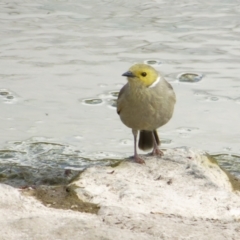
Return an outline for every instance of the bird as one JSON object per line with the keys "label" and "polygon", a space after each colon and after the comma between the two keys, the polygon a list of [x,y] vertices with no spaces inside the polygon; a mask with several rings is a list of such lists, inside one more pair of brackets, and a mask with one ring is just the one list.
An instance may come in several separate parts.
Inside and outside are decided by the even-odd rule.
{"label": "bird", "polygon": [[176,96],[172,86],[164,79],[163,75],[156,70],[152,66],[142,63],[137,63],[130,67],[128,71],[121,75],[127,77],[127,82],[121,89],[118,95],[117,102],[117,112],[123,124],[132,129],[134,140],[134,162],[142,164],[146,162],[137,154],[137,141],[138,133],[140,132],[138,147],[145,151],[151,149],[153,149],[151,154],[155,156],[163,156],[163,152],[159,148],[160,144],[160,140],[158,136],[157,129],[167,123],[172,117],[176,100]]}

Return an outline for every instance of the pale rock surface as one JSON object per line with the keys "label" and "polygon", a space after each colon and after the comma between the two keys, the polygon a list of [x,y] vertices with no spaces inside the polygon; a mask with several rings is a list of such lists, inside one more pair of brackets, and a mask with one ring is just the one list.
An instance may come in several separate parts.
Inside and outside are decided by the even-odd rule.
{"label": "pale rock surface", "polygon": [[215,163],[210,160],[204,152],[189,150],[183,148],[166,151],[164,157],[160,159],[152,157],[146,157],[146,165],[141,165],[128,161],[122,162],[118,167],[94,167],[87,170],[81,174],[79,179],[73,184],[79,197],[83,200],[89,202],[98,204],[102,207],[98,214],[111,226],[118,226],[124,229],[132,229],[133,232],[144,232],[149,234],[152,238],[173,239],[225,239],[237,237],[240,232],[240,196],[238,191],[233,191],[232,183],[225,172]]}
{"label": "pale rock surface", "polygon": [[[91,214],[76,212],[69,210],[61,210],[45,207],[36,200],[31,197],[23,196],[18,190],[4,184],[0,184],[0,192],[1,190],[0,199],[0,239],[3,240],[48,240],[63,240],[74,239],[78,240],[113,239],[138,239],[148,239],[148,234],[139,232],[133,233],[127,229],[121,229],[117,226],[110,227],[105,223],[103,222],[101,217]],[[116,233],[118,233],[121,232],[121,237],[115,237]]]}
{"label": "pale rock surface", "polygon": [[231,182],[225,172],[220,169],[216,164],[210,161],[203,152],[183,149],[168,149],[163,158],[146,157],[146,165],[140,165],[127,160],[114,167],[95,166],[84,171],[75,182],[70,184],[69,188],[76,192],[81,199],[85,201],[99,204],[100,208],[98,215],[76,212],[69,210],[60,210],[46,207],[32,197],[22,196],[21,191],[0,183],[0,239],[34,239],[38,240],[45,239],[87,239],[91,240],[104,239],[139,239],[172,239],[212,239],[239,239],[240,233],[240,198],[239,191],[233,191]]}

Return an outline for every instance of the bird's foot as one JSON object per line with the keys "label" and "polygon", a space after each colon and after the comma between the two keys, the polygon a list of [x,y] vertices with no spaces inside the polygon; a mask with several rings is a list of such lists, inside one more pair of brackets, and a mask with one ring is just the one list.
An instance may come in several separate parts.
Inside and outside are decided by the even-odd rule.
{"label": "bird's foot", "polygon": [[163,151],[162,151],[158,148],[154,148],[151,154],[153,156],[157,156],[162,157],[164,155]]}
{"label": "bird's foot", "polygon": [[137,155],[135,155],[134,158],[135,162],[141,164],[145,164],[145,161]]}

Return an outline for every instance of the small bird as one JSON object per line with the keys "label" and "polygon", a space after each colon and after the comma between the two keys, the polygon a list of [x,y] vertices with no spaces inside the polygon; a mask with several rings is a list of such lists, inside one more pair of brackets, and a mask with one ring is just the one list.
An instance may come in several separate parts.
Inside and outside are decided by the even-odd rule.
{"label": "small bird", "polygon": [[140,149],[145,150],[152,149],[153,147],[152,155],[162,156],[163,152],[157,147],[161,144],[156,129],[157,129],[167,123],[172,118],[176,97],[174,91],[171,85],[164,79],[162,75],[149,65],[145,64],[135,64],[126,72],[121,75],[127,77],[128,82],[122,88],[119,93],[117,101],[117,112],[119,115],[121,120],[127,127],[131,128],[134,138],[134,161],[141,164],[145,161],[137,155],[137,139],[138,131],[140,131],[140,135],[138,145]]}

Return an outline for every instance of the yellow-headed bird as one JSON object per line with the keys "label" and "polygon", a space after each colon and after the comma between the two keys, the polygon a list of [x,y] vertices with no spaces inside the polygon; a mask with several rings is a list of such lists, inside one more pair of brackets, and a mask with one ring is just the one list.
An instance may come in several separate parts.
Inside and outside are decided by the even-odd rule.
{"label": "yellow-headed bird", "polygon": [[139,157],[137,153],[137,146],[136,146],[138,131],[140,131],[139,144],[138,142],[139,149],[146,150],[153,148],[152,154],[155,155],[162,156],[163,152],[158,147],[160,143],[156,129],[164,125],[171,119],[173,112],[176,99],[172,86],[165,80],[161,74],[156,71],[153,67],[145,64],[135,64],[126,72],[122,76],[127,76],[128,83],[121,88],[117,102],[117,111],[122,121],[127,127],[131,128],[134,136],[134,158],[137,163],[144,163],[144,160]]}

